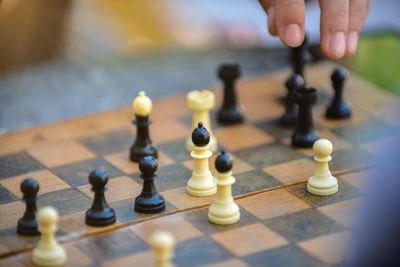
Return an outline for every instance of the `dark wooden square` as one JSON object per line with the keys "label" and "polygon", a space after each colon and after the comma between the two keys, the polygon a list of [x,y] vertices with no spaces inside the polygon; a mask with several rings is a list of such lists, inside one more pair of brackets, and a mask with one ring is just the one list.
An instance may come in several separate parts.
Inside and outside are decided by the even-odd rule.
{"label": "dark wooden square", "polygon": [[188,160],[191,158],[189,154],[186,150],[185,141],[185,139],[181,139],[181,140],[170,142],[165,143],[158,145],[158,148],[168,156],[173,159],[177,162],[183,162]]}
{"label": "dark wooden square", "polygon": [[55,207],[60,214],[64,214],[76,212],[88,209],[90,206],[92,201],[86,196],[77,190],[73,188],[61,190],[42,195],[38,197],[38,205],[41,207],[47,206],[51,206]]}
{"label": "dark wooden square", "polygon": [[16,176],[37,170],[43,169],[45,167],[41,163],[25,152],[17,152],[19,153],[10,154],[0,157],[0,180],[6,178]]}
{"label": "dark wooden square", "polygon": [[335,172],[336,173],[345,171],[361,169],[370,166],[374,161],[374,156],[366,150],[355,145],[350,148],[343,149],[334,151],[332,155],[332,159],[329,163],[330,168],[331,172]]}
{"label": "dark wooden square", "polygon": [[117,130],[119,131],[114,131],[106,133],[101,135],[88,137],[80,140],[80,142],[84,145],[89,149],[98,155],[104,155],[113,153],[129,149],[132,144],[133,144],[134,140],[134,136],[131,131],[125,130]]}
{"label": "dark wooden square", "polygon": [[11,202],[16,201],[18,198],[3,186],[0,183],[0,204],[3,204]]}
{"label": "dark wooden square", "polygon": [[241,195],[246,193],[253,192],[259,190],[278,186],[282,184],[281,182],[272,176],[260,170],[254,170],[234,175],[236,182],[232,188],[232,192],[234,196]]}

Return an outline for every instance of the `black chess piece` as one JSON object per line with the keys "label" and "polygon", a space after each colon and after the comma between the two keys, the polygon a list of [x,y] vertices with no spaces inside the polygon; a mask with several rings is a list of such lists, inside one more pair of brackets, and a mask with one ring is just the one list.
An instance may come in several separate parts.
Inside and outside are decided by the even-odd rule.
{"label": "black chess piece", "polygon": [[154,182],[154,178],[156,177],[155,173],[158,167],[157,161],[154,157],[150,156],[146,156],[139,161],[139,169],[141,173],[141,177],[143,180],[143,188],[141,194],[135,199],[135,203],[134,208],[136,212],[151,214],[160,212],[165,210],[165,202],[164,198],[160,195],[156,189]]}
{"label": "black chess piece", "polygon": [[89,181],[92,186],[92,190],[94,193],[94,199],[92,205],[90,209],[86,211],[85,220],[86,224],[93,226],[105,226],[113,224],[116,220],[116,216],[114,210],[108,206],[105,197],[106,185],[108,181],[108,174],[103,170],[99,169],[95,169],[90,173],[89,177]]}
{"label": "black chess piece", "polygon": [[39,233],[38,229],[38,225],[35,217],[37,209],[36,202],[37,194],[39,190],[39,184],[35,179],[31,178],[27,178],[21,183],[20,188],[23,194],[23,198],[26,204],[26,209],[23,217],[18,220],[17,229],[18,234],[29,236],[38,235]]}
{"label": "black chess piece", "polygon": [[315,141],[319,139],[319,134],[315,131],[314,126],[312,112],[312,105],[316,102],[317,98],[317,93],[316,89],[312,88],[302,88],[296,92],[296,101],[298,104],[299,109],[298,120],[296,128],[294,133],[292,136],[292,146],[302,148],[311,148]]}
{"label": "black chess piece", "polygon": [[285,126],[289,126],[296,125],[298,117],[298,109],[295,97],[296,92],[302,88],[304,87],[304,81],[302,77],[300,75],[296,74],[292,74],[288,80],[286,81],[285,86],[287,88],[288,92],[288,96],[286,99],[285,112],[281,118],[280,119],[280,123]]}
{"label": "black chess piece", "polygon": [[215,161],[215,166],[216,170],[220,173],[226,173],[231,171],[233,166],[233,160],[231,155],[227,153],[223,148],[218,156]]}
{"label": "black chess piece", "polygon": [[347,76],[347,72],[344,68],[340,67],[333,72],[331,76],[332,85],[334,90],[334,96],[331,103],[326,112],[326,117],[332,119],[345,119],[351,117],[351,109],[350,107],[343,98],[343,92]]}
{"label": "black chess piece", "polygon": [[210,134],[206,128],[204,127],[202,122],[198,122],[198,127],[193,130],[191,137],[193,142],[195,146],[199,147],[203,147],[208,145],[210,140]]}
{"label": "black chess piece", "polygon": [[244,121],[244,115],[242,109],[238,106],[236,97],[235,88],[235,83],[236,79],[240,77],[241,73],[240,66],[237,64],[222,64],[218,70],[218,76],[223,82],[224,88],[224,92],[223,103],[221,108],[217,114],[217,119],[220,124],[225,125],[229,125],[236,124],[240,123]]}
{"label": "black chess piece", "polygon": [[308,36],[309,35],[305,34],[304,39],[301,45],[297,47],[292,48],[292,52],[291,59],[293,63],[293,72],[296,74],[300,75],[303,79],[305,82],[306,80],[304,76],[304,70],[305,64],[310,62],[314,59],[313,58],[309,51],[309,41]]}

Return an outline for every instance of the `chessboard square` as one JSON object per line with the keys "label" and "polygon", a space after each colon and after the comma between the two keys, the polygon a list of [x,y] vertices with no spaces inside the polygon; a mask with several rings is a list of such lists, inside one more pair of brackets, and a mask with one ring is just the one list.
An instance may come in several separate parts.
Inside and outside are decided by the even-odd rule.
{"label": "chessboard square", "polygon": [[281,247],[271,250],[264,251],[249,255],[244,258],[245,262],[254,267],[286,267],[291,266],[314,267],[319,267],[324,265],[320,261],[312,257],[296,246],[294,245],[289,245],[287,246]]}
{"label": "chessboard square", "polygon": [[241,195],[252,192],[269,188],[277,187],[282,183],[270,175],[262,171],[258,170],[253,170],[255,171],[251,171],[235,175],[236,181],[232,188],[232,194],[235,196]]}
{"label": "chessboard square", "polygon": [[242,261],[238,259],[230,259],[232,260],[228,260],[216,263],[208,264],[203,267],[227,267],[225,266],[234,267],[251,267]]}
{"label": "chessboard square", "polygon": [[33,171],[43,169],[43,165],[27,153],[25,152],[17,152],[19,153],[7,154],[9,155],[0,156],[0,180],[2,179],[19,175]]}
{"label": "chessboard square", "polygon": [[52,167],[68,164],[94,158],[95,156],[94,154],[82,145],[74,141],[61,141],[49,143],[44,143],[33,147],[28,150],[28,153],[46,166],[51,168]]}
{"label": "chessboard square", "polygon": [[[132,199],[141,193],[142,187],[131,178],[126,176],[110,179],[106,185],[107,190],[105,193],[105,198],[108,203],[111,203],[119,201],[128,199]],[[94,198],[94,194],[91,188],[92,188],[91,184],[87,184],[76,188],[87,196],[92,199]]]}
{"label": "chessboard square", "polygon": [[274,232],[264,225],[260,223],[256,223],[238,228],[214,234],[211,237],[227,249],[237,256],[241,257],[258,252],[275,248],[288,244],[287,240],[286,240]]}
{"label": "chessboard square", "polygon": [[265,132],[269,135],[274,137],[277,140],[283,140],[286,138],[290,138],[293,133],[293,127],[283,126],[280,122],[278,118],[273,118],[275,119],[268,119],[270,120],[256,122],[256,126],[260,129]]}
{"label": "chessboard square", "polygon": [[[164,166],[158,169],[156,173],[155,181],[155,185],[158,191],[161,192],[180,187],[186,186],[187,180],[191,177],[192,173],[190,170],[179,164],[171,164],[173,165]],[[134,179],[140,184],[144,183],[143,182],[139,175],[134,175]]]}
{"label": "chessboard square", "polygon": [[373,175],[371,171],[372,170],[366,170],[352,173],[348,173],[340,175],[340,178],[346,182],[347,183],[364,192],[366,192],[371,188],[370,184],[372,180]]}
{"label": "chessboard square", "polygon": [[328,234],[336,232],[343,230],[343,227],[328,217],[327,217],[320,212],[314,209],[308,209],[301,211],[297,212],[288,214],[275,218],[269,219],[265,222],[267,226],[285,238],[293,242],[303,241],[304,240],[313,238],[321,235]]}
{"label": "chessboard square", "polygon": [[[116,202],[110,203],[110,205],[114,210],[117,216],[117,221],[121,223],[135,221],[143,217],[142,215],[136,212],[134,212],[134,199],[126,199],[128,200],[124,200]],[[168,209],[168,203],[167,201],[166,209]]]}
{"label": "chessboard square", "polygon": [[335,174],[340,173],[357,170],[372,166],[374,160],[374,156],[370,154],[367,150],[356,146],[353,146],[352,148],[333,151],[332,159],[329,163],[330,168],[331,172]]}
{"label": "chessboard square", "polygon": [[[0,266],[5,267],[25,267],[30,266],[32,265],[31,261],[32,255],[30,254],[33,254],[29,252],[27,253],[22,254],[18,254],[11,256],[5,257],[0,259]],[[1,243],[0,245],[1,247]]]}
{"label": "chessboard square", "polygon": [[208,219],[208,208],[200,208],[186,213],[186,219],[198,229],[203,233],[210,235],[217,233],[234,229],[244,226],[252,224],[259,223],[260,221],[259,219],[250,213],[243,209],[240,210],[240,220],[234,224],[228,225],[219,225],[211,223]]}
{"label": "chessboard square", "polygon": [[91,203],[90,199],[80,192],[73,188],[69,188],[71,189],[66,189],[53,192],[42,195],[38,197],[38,204],[40,207],[49,206],[54,206],[61,215],[75,212],[88,209]]}
{"label": "chessboard square", "polygon": [[89,227],[85,223],[85,216],[86,210],[82,210],[80,211],[66,214],[60,217],[60,220],[58,224],[58,229],[59,229],[66,233],[74,233],[82,231],[82,229],[85,229]]}
{"label": "chessboard square", "polygon": [[165,199],[166,199],[179,210],[196,207],[206,205],[211,203],[215,197],[216,196],[198,197],[192,196],[187,193],[186,186],[182,186],[184,187],[180,187],[165,191],[161,192]]}
{"label": "chessboard square", "polygon": [[4,204],[7,203],[12,202],[18,199],[16,196],[5,187],[1,184],[0,185],[0,204]]}
{"label": "chessboard square", "polygon": [[339,189],[338,192],[332,195],[325,196],[313,195],[307,191],[307,184],[304,183],[291,186],[287,188],[287,190],[313,207],[319,207],[346,200],[362,196],[362,192],[338,178],[338,185]]}
{"label": "chessboard square", "polygon": [[206,237],[198,237],[200,238],[192,239],[178,243],[175,249],[175,256],[173,261],[177,267],[198,266],[204,266],[202,265],[213,263],[232,258],[232,254],[223,247],[214,241]]}
{"label": "chessboard square", "polygon": [[309,254],[325,263],[330,265],[337,264],[343,261],[347,255],[350,243],[350,232],[344,231],[345,232],[336,233],[323,236],[301,242],[297,245]]}
{"label": "chessboard square", "polygon": [[315,164],[312,160],[308,159],[299,159],[301,160],[296,160],[268,167],[263,169],[263,171],[271,175],[277,179],[285,185],[289,185],[301,182],[307,181],[310,176],[314,173],[315,169]]}
{"label": "chessboard square", "polygon": [[217,137],[219,144],[227,148],[232,151],[236,151],[242,149],[265,144],[269,144],[273,142],[274,138],[253,126],[246,124],[241,124],[234,126],[226,127],[222,128],[215,132],[215,136]]}
{"label": "chessboard square", "polygon": [[370,118],[370,119],[357,124],[352,124],[345,127],[334,129],[333,131],[347,140],[354,144],[361,144],[370,142],[386,137],[392,136],[400,133],[400,128],[392,125],[390,125],[383,121],[382,120]]}
{"label": "chessboard square", "polygon": [[[16,201],[14,202],[13,202],[1,205],[0,212],[0,229],[5,229],[13,227],[16,227],[18,219],[22,218],[26,208],[24,203],[21,201]],[[0,194],[2,193],[1,191]]]}
{"label": "chessboard square", "polygon": [[298,159],[305,157],[300,154],[294,149],[278,143],[274,143],[274,144],[258,146],[237,151],[236,155],[242,160],[246,162],[255,167],[262,168],[273,165]]}
{"label": "chessboard square", "polygon": [[37,180],[39,184],[39,190],[38,195],[40,195],[64,189],[71,187],[61,179],[49,171],[47,170],[41,170],[37,171],[28,173],[18,176],[6,179],[0,181],[0,184],[7,188],[11,192],[19,198],[22,198],[22,193],[20,189],[20,186],[23,180],[27,178],[33,178]]}
{"label": "chessboard square", "polygon": [[89,257],[78,248],[75,244],[76,243],[68,243],[64,245],[64,249],[66,250],[67,258],[67,260],[65,266],[84,267],[89,267],[94,265],[94,263],[93,259]]}
{"label": "chessboard square", "polygon": [[40,236],[35,236],[29,237],[18,235],[17,230],[16,223],[16,221],[14,226],[10,228],[0,230],[0,243],[4,246],[10,251],[19,251],[25,248],[31,248],[37,244],[39,240]]}
{"label": "chessboard square", "polygon": [[72,186],[78,186],[88,184],[88,179],[90,172],[96,169],[102,169],[106,171],[110,178],[118,177],[124,174],[118,169],[103,159],[99,158],[94,158],[96,159],[92,159],[75,163],[70,164],[57,167],[51,170],[52,172]]}
{"label": "chessboard square", "polygon": [[318,210],[330,218],[338,222],[342,225],[348,228],[353,228],[355,221],[359,217],[360,209],[362,203],[362,199],[358,198],[357,199],[353,199],[336,203],[318,208]]}
{"label": "chessboard square", "polygon": [[158,146],[159,150],[166,154],[169,157],[173,159],[177,162],[183,162],[188,160],[191,159],[189,154],[186,150],[186,148],[185,139],[182,139],[178,140],[161,144]]}
{"label": "chessboard square", "polygon": [[180,242],[199,237],[203,235],[201,231],[200,231],[180,214],[171,215],[143,222],[143,223],[137,224],[128,228],[132,231],[138,236],[144,240],[149,243],[152,234],[159,230],[165,230],[171,232],[175,238],[176,242]]}
{"label": "chessboard square", "polygon": [[147,244],[133,233],[127,229],[123,229],[118,231],[102,235],[100,235],[88,238],[77,244],[78,249],[79,249],[89,257],[101,262],[104,261],[122,257],[126,255],[144,251],[149,248]]}
{"label": "chessboard square", "polygon": [[193,131],[190,126],[186,125],[178,119],[172,119],[168,116],[168,120],[162,120],[154,121],[150,128],[150,135],[156,144],[174,141],[184,138]]}
{"label": "chessboard square", "polygon": [[287,214],[303,210],[308,209],[310,206],[300,199],[291,194],[285,189],[278,189],[274,190],[249,197],[243,198],[237,201],[238,204],[249,212],[253,214],[260,219],[263,220],[281,216]]}
{"label": "chessboard square", "polygon": [[147,267],[154,267],[155,260],[155,256],[153,252],[154,251],[148,250],[150,251],[146,251],[133,254],[129,254],[126,256],[118,258],[103,262],[101,266],[105,267],[126,266],[133,266],[134,262],[134,266]]}
{"label": "chessboard square", "polygon": [[96,154],[99,155],[104,155],[113,153],[129,149],[133,142],[133,132],[125,128],[121,128],[123,129],[116,130],[99,135],[87,137],[79,140],[85,146]]}

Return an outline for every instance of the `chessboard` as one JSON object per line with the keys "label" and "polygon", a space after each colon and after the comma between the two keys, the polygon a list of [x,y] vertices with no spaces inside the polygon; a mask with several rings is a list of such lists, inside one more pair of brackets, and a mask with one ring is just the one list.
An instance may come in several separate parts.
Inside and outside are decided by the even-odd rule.
{"label": "chessboard", "polygon": [[[194,164],[185,148],[185,140],[191,132],[191,114],[186,104],[186,95],[173,95],[153,101],[150,134],[159,151],[159,165],[155,182],[158,190],[166,199],[166,210],[160,214],[145,215],[134,212],[134,198],[140,193],[142,185],[137,164],[129,162],[129,149],[134,139],[135,129],[131,122],[134,116],[130,107],[53,123],[0,136],[0,266],[31,266],[31,249],[38,241],[38,237],[19,236],[16,232],[16,224],[26,208],[21,198],[20,182],[29,176],[37,179],[40,185],[37,203],[39,207],[51,205],[57,209],[61,217],[56,237],[66,249],[68,257],[67,266],[128,266],[133,262],[141,266],[152,266],[153,260],[148,237],[154,230],[163,229],[173,232],[177,241],[173,263],[179,266],[333,266],[341,261],[352,230],[352,223],[364,194],[376,151],[381,145],[400,135],[398,114],[400,100],[352,74],[345,89],[346,100],[352,105],[353,117],[345,120],[328,120],[324,115],[333,93],[329,78],[336,65],[329,62],[321,62],[309,66],[306,71],[307,82],[318,90],[318,100],[313,110],[315,124],[321,138],[329,139],[333,143],[334,149],[330,166],[332,173],[338,178],[339,192],[330,196],[322,197],[309,194],[306,189],[306,180],[314,173],[313,149],[296,149],[290,146],[290,139],[293,129],[281,126],[277,120],[285,111],[280,100],[285,91],[283,84],[291,72],[287,69],[270,74],[241,80],[237,85],[238,100],[245,110],[246,123],[225,127],[219,126],[212,112],[213,131],[220,145],[233,156],[234,163],[233,172],[236,182],[233,186],[233,194],[241,210],[241,221],[231,226],[218,226],[207,222],[207,209],[214,197],[193,197],[186,194],[186,184]],[[85,212],[90,206],[93,197],[88,180],[89,173],[97,167],[108,171],[110,179],[107,185],[106,200],[116,212],[117,224],[100,228],[85,225]],[[211,89],[216,93],[217,103],[221,103],[222,87],[218,85]],[[214,171],[214,156],[209,163]]]}

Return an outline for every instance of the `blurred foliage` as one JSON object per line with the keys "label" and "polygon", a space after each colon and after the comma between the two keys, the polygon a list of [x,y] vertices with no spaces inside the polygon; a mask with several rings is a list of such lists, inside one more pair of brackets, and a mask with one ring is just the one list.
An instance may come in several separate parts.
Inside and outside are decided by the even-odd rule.
{"label": "blurred foliage", "polygon": [[362,77],[376,84],[386,90],[396,94],[400,96],[400,37],[392,34],[380,34],[378,35],[372,35],[361,38],[357,55],[351,60],[350,65],[351,70]]}

